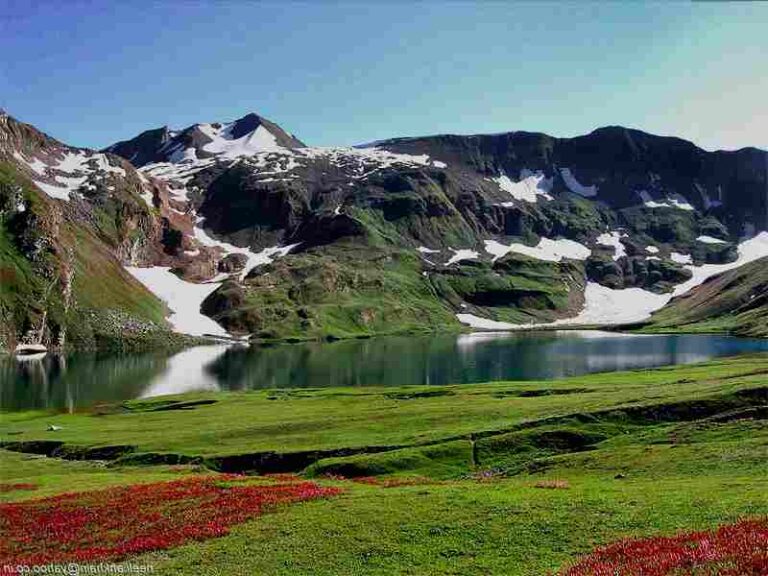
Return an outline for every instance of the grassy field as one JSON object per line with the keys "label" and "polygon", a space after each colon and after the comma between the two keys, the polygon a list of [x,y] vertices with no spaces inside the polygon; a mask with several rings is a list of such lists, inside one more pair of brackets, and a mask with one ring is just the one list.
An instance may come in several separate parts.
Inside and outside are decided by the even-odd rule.
{"label": "grassy field", "polygon": [[[768,427],[765,420],[768,401],[768,354],[729,358],[698,365],[586,376],[556,381],[429,387],[262,391],[190,395],[121,405],[78,414],[5,413],[0,424],[0,439],[15,449],[46,451],[72,457],[101,456],[112,461],[71,460],[0,450],[3,483],[35,486],[0,493],[4,501],[29,502],[58,493],[216,474],[215,467],[297,472],[325,487],[342,489],[341,495],[277,507],[267,515],[233,526],[227,535],[130,557],[131,562],[153,563],[156,574],[502,574],[538,575],[553,573],[595,547],[629,536],[650,536],[710,528],[742,518],[768,516]],[[148,464],[148,453],[195,457],[186,465]],[[48,424],[61,425],[61,430],[46,432]],[[104,448],[131,445],[132,451]]]}

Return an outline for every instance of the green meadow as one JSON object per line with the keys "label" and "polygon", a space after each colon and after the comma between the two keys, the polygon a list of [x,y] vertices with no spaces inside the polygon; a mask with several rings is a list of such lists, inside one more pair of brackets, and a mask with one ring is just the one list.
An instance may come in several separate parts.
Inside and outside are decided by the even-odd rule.
{"label": "green meadow", "polygon": [[131,557],[132,562],[152,563],[156,574],[484,574],[539,575],[553,573],[595,547],[627,536],[646,536],[709,528],[744,517],[768,516],[768,353],[727,358],[702,364],[534,382],[504,382],[456,386],[278,390],[192,394],[103,406],[73,414],[29,412],[3,414],[0,425],[2,482],[34,484],[36,489],[4,491],[0,496],[5,501],[22,501],[63,493],[230,471],[246,473],[291,472],[343,490],[338,496],[286,506],[232,528],[225,536]]}

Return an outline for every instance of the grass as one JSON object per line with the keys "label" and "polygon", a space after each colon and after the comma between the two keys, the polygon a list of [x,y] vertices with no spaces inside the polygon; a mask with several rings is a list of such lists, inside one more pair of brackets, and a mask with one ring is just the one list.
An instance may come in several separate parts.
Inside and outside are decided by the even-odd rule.
{"label": "grass", "polygon": [[[708,529],[743,518],[768,515],[768,431],[765,394],[768,354],[723,359],[698,365],[594,375],[557,381],[434,387],[266,391],[192,395],[132,402],[105,414],[5,413],[1,424],[2,440],[57,440],[88,447],[131,443],[140,449],[214,455],[272,450],[286,451],[394,444],[406,446],[395,450],[326,457],[308,463],[304,473],[322,486],[342,488],[342,494],[332,499],[300,503],[230,528],[229,535],[130,557],[131,562],[153,564],[155,574],[470,574],[542,575],[555,572],[597,547],[625,537],[645,537]],[[40,488],[0,493],[3,500],[24,500],[70,491],[213,473],[196,466],[127,466],[119,460],[110,464],[36,457],[0,450],[4,483],[34,483]],[[378,483],[343,480],[338,475],[381,477]],[[45,432],[48,422],[63,426],[59,432]]]}
{"label": "grass", "polygon": [[[265,274],[247,279],[243,305],[215,317],[231,328],[253,333],[262,339],[345,338],[377,334],[411,333],[439,330],[457,330],[461,328],[449,307],[441,303],[421,274],[421,263],[415,252],[401,251],[347,242],[329,247],[319,247],[278,260],[265,268]],[[363,258],[367,265],[359,266]]]}
{"label": "grass", "polygon": [[[591,375],[548,382],[521,382],[431,387],[263,390],[225,393],[196,393],[183,396],[188,400],[211,400],[215,402],[184,410],[148,411],[157,400],[127,403],[107,413],[82,412],[73,415],[38,412],[22,412],[6,415],[0,425],[0,441],[58,441],[78,446],[132,445],[140,452],[168,452],[190,456],[221,456],[276,451],[287,453],[310,450],[363,449],[370,446],[403,447],[449,440],[483,432],[500,432],[544,418],[573,416],[635,404],[653,404],[721,396],[764,385],[768,368],[768,355],[756,355],[667,369]],[[570,389],[587,389],[581,393],[519,396],[530,391],[566,391]],[[46,431],[49,423],[62,428],[54,433]]]}
{"label": "grass", "polygon": [[48,458],[41,456],[0,450],[0,466],[2,470],[1,480],[3,484],[32,483],[36,488],[32,490],[17,490],[0,493],[0,501],[17,501],[50,496],[66,492],[98,489],[121,485],[172,480],[200,471],[190,466],[154,466],[150,468],[145,467],[125,466],[114,468],[107,467],[103,462],[72,461]]}

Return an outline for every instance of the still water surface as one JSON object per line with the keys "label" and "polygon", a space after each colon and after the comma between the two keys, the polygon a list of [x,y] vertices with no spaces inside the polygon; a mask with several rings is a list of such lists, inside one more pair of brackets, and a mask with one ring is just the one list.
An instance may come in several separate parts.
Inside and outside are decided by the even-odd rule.
{"label": "still water surface", "polygon": [[290,344],[267,347],[236,347],[219,345],[191,348],[171,356],[155,353],[120,355],[73,354],[65,357],[49,355],[42,360],[20,362],[9,356],[0,356],[0,409],[7,410],[34,408],[73,409],[98,403],[200,390],[240,390],[268,388],[467,383],[497,380],[523,380],[561,377],[595,372],[689,363],[742,352],[768,350],[768,340],[748,339],[707,335],[630,335],[592,331],[527,332],[389,337],[322,343]]}

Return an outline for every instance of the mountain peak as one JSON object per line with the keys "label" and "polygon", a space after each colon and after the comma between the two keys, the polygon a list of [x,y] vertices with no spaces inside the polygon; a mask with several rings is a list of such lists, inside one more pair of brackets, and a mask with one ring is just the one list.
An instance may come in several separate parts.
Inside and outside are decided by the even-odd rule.
{"label": "mountain peak", "polygon": [[254,112],[251,112],[232,122],[197,123],[179,131],[170,130],[167,126],[146,131],[129,140],[119,142],[111,146],[107,150],[124,157],[138,167],[155,162],[168,162],[175,163],[191,159],[216,157],[231,158],[256,154],[263,151],[306,147],[303,143],[274,123]]}
{"label": "mountain peak", "polygon": [[251,112],[233,122],[230,126],[229,132],[232,138],[236,139],[253,132],[263,125],[264,119],[256,113]]}

